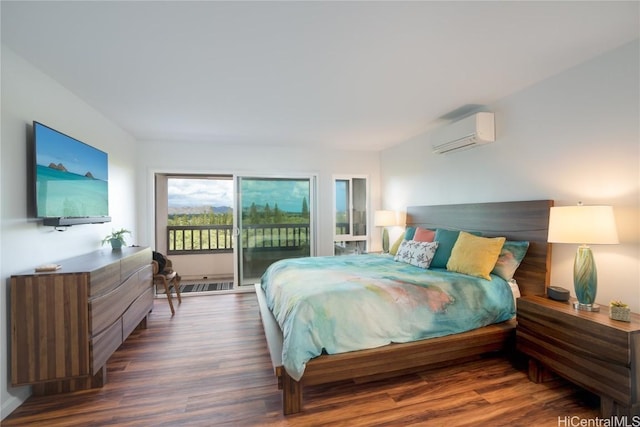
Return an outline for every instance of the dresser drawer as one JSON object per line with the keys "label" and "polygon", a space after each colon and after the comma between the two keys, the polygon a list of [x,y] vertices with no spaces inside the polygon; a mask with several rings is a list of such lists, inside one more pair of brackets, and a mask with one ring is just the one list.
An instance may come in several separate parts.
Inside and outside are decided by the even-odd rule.
{"label": "dresser drawer", "polygon": [[151,286],[152,268],[150,263],[143,267],[136,273],[131,276],[113,291],[89,301],[89,313],[91,321],[90,334],[94,336],[100,333],[122,315],[122,314],[135,299]]}
{"label": "dresser drawer", "polygon": [[120,284],[120,262],[116,262],[104,266],[89,273],[91,277],[89,281],[90,285],[89,292],[89,298],[95,298],[109,292],[115,288]]}
{"label": "dresser drawer", "polygon": [[123,342],[122,325],[122,319],[118,318],[110,327],[98,335],[92,338],[91,345],[92,375],[95,375],[104,365],[113,353]]}
{"label": "dresser drawer", "polygon": [[140,251],[126,258],[121,261],[121,279],[124,280],[136,272],[141,268],[147,265],[151,265],[152,257],[151,250],[148,248]]}
{"label": "dresser drawer", "polygon": [[147,290],[134,301],[122,317],[123,321],[123,335],[125,338],[137,327],[141,320],[143,318],[149,313],[153,306],[153,289],[149,286]]}

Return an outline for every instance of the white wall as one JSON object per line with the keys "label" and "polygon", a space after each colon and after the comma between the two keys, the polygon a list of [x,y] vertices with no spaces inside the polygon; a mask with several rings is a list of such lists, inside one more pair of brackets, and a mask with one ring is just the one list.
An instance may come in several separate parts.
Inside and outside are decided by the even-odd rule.
{"label": "white wall", "polygon": [[[318,255],[333,255],[333,219],[333,175],[347,174],[368,176],[369,181],[372,211],[378,207],[380,199],[379,152],[369,152],[330,150],[320,148],[306,149],[283,147],[263,147],[256,145],[237,146],[226,144],[222,141],[212,141],[208,143],[196,143],[138,142],[138,169],[137,182],[139,194],[144,195],[138,199],[138,208],[145,218],[153,218],[154,207],[153,192],[153,177],[155,173],[235,174],[241,175],[290,176],[296,174],[317,175]],[[149,222],[139,225],[142,239],[153,246],[154,238],[153,223]],[[375,230],[372,234],[372,246],[379,249],[381,242]],[[372,212],[369,223],[373,224]]]}
{"label": "white wall", "polygon": [[[0,307],[3,313],[0,317],[0,417],[4,418],[26,398],[31,390],[27,387],[11,388],[9,374],[9,300],[8,295],[10,275],[28,271],[40,264],[47,263],[100,249],[102,238],[114,228],[126,227],[134,232],[129,244],[136,242],[136,207],[134,193],[135,166],[130,148],[135,140],[106,119],[81,100],[2,45],[1,56],[1,70],[2,100],[0,154],[1,167],[0,178],[1,197],[0,208],[1,227],[0,232],[0,277]],[[54,231],[52,227],[44,227],[39,221],[27,218],[27,129],[35,119],[109,153],[109,191],[110,213],[114,222],[101,225],[83,225],[71,227],[65,232]]]}
{"label": "white wall", "polygon": [[[383,152],[381,170],[383,205],[388,208],[403,208],[409,205],[440,204],[541,199],[554,199],[557,206],[575,204],[579,201],[589,204],[609,204],[614,207],[621,244],[592,246],[599,274],[597,302],[607,305],[611,299],[621,299],[629,304],[634,312],[640,312],[640,95],[639,42],[635,41],[503,99],[488,108],[496,113],[497,142],[489,145],[448,155],[435,155],[431,153],[428,134],[421,135]],[[572,268],[576,245],[555,244],[553,249],[551,282],[573,291]]]}

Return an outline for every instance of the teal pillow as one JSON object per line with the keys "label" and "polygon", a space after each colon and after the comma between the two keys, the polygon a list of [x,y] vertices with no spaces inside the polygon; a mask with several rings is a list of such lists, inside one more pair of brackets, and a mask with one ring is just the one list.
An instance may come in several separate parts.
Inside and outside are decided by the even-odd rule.
{"label": "teal pillow", "polygon": [[[437,228],[434,240],[439,243],[434,257],[430,265],[433,268],[446,268],[449,259],[453,248],[459,236],[460,230],[452,230]],[[479,237],[482,233],[474,232],[469,232],[469,233]]]}
{"label": "teal pillow", "polygon": [[413,240],[415,234],[416,228],[411,226],[407,226],[406,229],[404,239],[407,240]]}
{"label": "teal pillow", "polygon": [[503,246],[497,262],[491,273],[497,275],[507,281],[511,280],[516,270],[525,256],[529,246],[529,242],[525,241],[506,241]]}

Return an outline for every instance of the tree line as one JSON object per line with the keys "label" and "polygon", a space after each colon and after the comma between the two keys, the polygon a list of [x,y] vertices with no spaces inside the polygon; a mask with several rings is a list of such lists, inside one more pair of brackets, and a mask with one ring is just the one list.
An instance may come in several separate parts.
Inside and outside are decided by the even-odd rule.
{"label": "tree line", "polygon": [[[268,202],[263,206],[259,206],[253,203],[247,208],[243,209],[242,216],[243,223],[248,224],[290,224],[308,223],[310,216],[308,203],[305,197],[302,202],[301,212],[290,212],[284,211],[279,208],[277,203],[274,203],[273,208]],[[233,212],[230,210],[226,212],[215,212],[212,206],[208,212],[193,214],[170,214],[168,217],[168,226],[220,225],[233,225]]]}

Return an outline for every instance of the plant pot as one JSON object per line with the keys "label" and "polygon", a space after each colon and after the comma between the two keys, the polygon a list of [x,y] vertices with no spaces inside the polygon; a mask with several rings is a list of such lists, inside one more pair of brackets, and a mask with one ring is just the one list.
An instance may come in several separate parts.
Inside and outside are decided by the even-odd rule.
{"label": "plant pot", "polygon": [[112,248],[112,250],[121,250],[123,244],[121,240],[117,239],[110,239],[110,243]]}
{"label": "plant pot", "polygon": [[609,317],[614,320],[624,321],[626,322],[630,322],[630,308],[626,307],[622,307],[610,306],[610,308]]}

